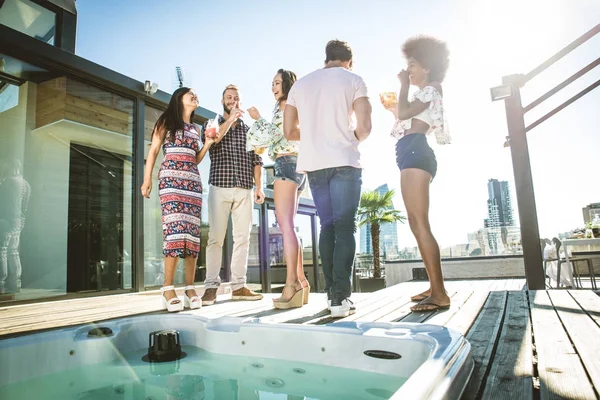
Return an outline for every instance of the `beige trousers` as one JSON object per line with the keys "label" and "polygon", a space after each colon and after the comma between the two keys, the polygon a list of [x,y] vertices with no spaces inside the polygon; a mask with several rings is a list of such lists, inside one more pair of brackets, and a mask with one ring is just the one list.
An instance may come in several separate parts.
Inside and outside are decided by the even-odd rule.
{"label": "beige trousers", "polygon": [[207,288],[216,288],[221,282],[219,274],[222,264],[222,249],[227,230],[229,216],[232,216],[234,244],[231,265],[231,286],[233,291],[243,287],[246,283],[247,266],[250,235],[252,225],[253,193],[252,189],[232,188],[222,188],[211,185],[209,189],[208,205],[209,234],[206,250],[206,260],[207,268],[205,284]]}

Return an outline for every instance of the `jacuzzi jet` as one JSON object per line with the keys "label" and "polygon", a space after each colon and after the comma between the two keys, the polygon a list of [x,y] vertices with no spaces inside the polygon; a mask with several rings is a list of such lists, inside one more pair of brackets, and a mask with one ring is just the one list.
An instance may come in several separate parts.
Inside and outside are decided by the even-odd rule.
{"label": "jacuzzi jet", "polygon": [[282,388],[284,385],[284,381],[280,379],[276,378],[268,378],[265,380],[265,384],[270,387],[273,388]]}
{"label": "jacuzzi jet", "polygon": [[181,359],[187,355],[181,351],[181,346],[179,332],[175,330],[162,330],[149,333],[149,343],[148,354],[141,358],[148,362],[169,362]]}
{"label": "jacuzzi jet", "polygon": [[91,329],[88,333],[88,337],[106,337],[113,336],[113,332],[110,328],[106,327],[99,327],[97,328]]}
{"label": "jacuzzi jet", "polygon": [[392,397],[394,393],[388,390],[375,388],[369,388],[365,389],[365,391],[370,394],[376,397],[378,397],[384,399],[388,399]]}
{"label": "jacuzzi jet", "polygon": [[401,357],[402,356],[396,353],[382,350],[365,350],[364,354],[370,357],[382,359],[387,359],[391,360],[394,359],[400,359]]}

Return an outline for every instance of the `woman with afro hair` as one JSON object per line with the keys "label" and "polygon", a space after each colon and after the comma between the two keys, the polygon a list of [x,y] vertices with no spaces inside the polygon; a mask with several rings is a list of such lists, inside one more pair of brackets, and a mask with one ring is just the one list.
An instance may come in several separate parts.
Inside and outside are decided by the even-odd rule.
{"label": "woman with afro hair", "polygon": [[[450,299],[445,289],[442,272],[439,246],[431,231],[429,221],[429,187],[437,171],[436,157],[427,140],[427,135],[434,134],[438,144],[450,144],[450,137],[445,129],[443,95],[441,84],[445,76],[449,62],[449,52],[445,42],[429,36],[418,36],[405,41],[402,50],[407,62],[407,68],[398,74],[401,86],[396,104],[382,101],[385,107],[395,115],[396,119],[391,135],[398,140],[396,146],[396,160],[401,174],[401,191],[411,230],[415,237],[429,278],[430,288],[422,293],[412,296],[411,300],[419,303],[411,307],[411,311],[432,311],[450,307]],[[418,89],[408,101],[409,85],[415,85]]]}

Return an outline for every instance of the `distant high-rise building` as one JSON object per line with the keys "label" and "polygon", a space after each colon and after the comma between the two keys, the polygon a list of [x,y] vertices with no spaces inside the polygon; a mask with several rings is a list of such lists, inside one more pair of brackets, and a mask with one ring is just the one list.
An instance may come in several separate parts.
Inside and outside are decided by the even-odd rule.
{"label": "distant high-rise building", "polygon": [[507,242],[508,227],[514,226],[514,218],[509,185],[508,181],[500,181],[496,179],[490,179],[488,182],[488,198],[487,202],[488,216],[484,221],[484,226],[488,231],[488,241],[492,254],[496,254],[498,250],[499,238],[506,248]]}
{"label": "distant high-rise building", "polygon": [[509,183],[506,181],[500,181],[496,179],[490,179],[488,182],[488,219],[496,226],[514,226],[514,218],[512,204],[511,200]]}
{"label": "distant high-rise building", "polygon": [[[398,243],[397,223],[388,223],[380,225],[380,251],[382,256],[393,257],[397,256],[399,254]],[[367,224],[361,227],[360,238],[360,252],[364,254],[373,254],[371,235],[371,224]],[[374,190],[381,195],[383,195],[389,192],[389,188],[387,184],[383,184]],[[393,210],[393,206],[389,208]]]}

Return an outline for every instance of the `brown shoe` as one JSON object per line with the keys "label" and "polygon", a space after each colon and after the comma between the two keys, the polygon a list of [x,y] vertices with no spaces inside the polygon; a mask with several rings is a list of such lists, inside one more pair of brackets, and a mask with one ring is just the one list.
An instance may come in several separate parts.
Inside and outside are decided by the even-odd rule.
{"label": "brown shoe", "polygon": [[202,299],[202,304],[203,306],[212,305],[215,303],[217,295],[217,289],[215,288],[207,288],[201,299]]}
{"label": "brown shoe", "polygon": [[236,290],[232,292],[232,300],[248,300],[252,301],[259,300],[263,299],[263,295],[252,291],[246,287],[242,287],[242,288]]}

